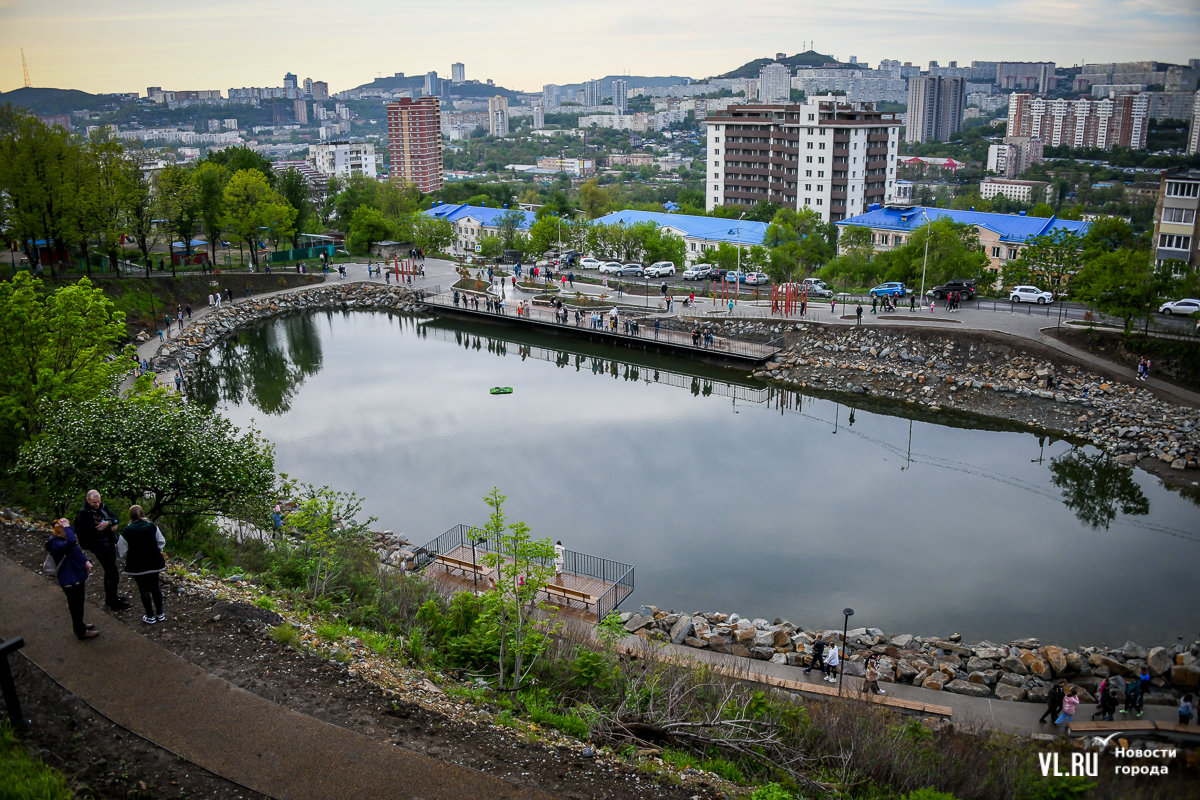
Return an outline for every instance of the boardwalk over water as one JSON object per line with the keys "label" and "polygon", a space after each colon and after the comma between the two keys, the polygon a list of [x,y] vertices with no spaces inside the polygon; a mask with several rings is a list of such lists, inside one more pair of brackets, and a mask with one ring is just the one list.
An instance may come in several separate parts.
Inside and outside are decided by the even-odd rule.
{"label": "boardwalk over water", "polygon": [[[541,305],[530,304],[528,315],[517,315],[516,308],[519,298],[507,299],[504,313],[486,310],[485,298],[481,295],[460,292],[460,302],[455,304],[453,290],[425,296],[422,302],[428,307],[457,313],[476,318],[483,318],[581,336],[604,342],[664,351],[685,352],[706,358],[756,363],[770,359],[782,349],[782,339],[767,343],[715,336],[711,345],[705,346],[702,336],[697,344],[690,333],[661,327],[657,333],[653,326],[655,317],[647,315],[645,310],[618,302],[608,305],[579,309],[580,319],[575,323],[574,308],[567,306],[568,320],[565,324],[556,319],[555,310]],[[604,328],[592,328],[591,315],[596,312],[603,313]],[[617,309],[620,322],[616,330],[608,326],[613,308]],[[628,321],[637,323],[638,330],[625,329],[626,313]],[[463,298],[478,298],[479,308],[467,303]]]}

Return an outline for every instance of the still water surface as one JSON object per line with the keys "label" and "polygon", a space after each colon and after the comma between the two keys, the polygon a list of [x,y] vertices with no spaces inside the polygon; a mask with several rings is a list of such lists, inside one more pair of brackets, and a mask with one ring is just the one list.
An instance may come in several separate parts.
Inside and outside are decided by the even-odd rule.
{"label": "still water surface", "polygon": [[[841,608],[854,607],[853,623],[899,632],[1003,641],[1028,635],[1062,644],[1167,644],[1196,638],[1200,617],[1200,507],[1142,472],[1114,468],[1097,452],[986,420],[959,417],[944,425],[908,406],[847,406],[831,399],[771,391],[733,370],[498,327],[442,319],[420,322],[381,313],[333,312],[284,317],[246,331],[211,351],[192,386],[198,400],[216,405],[240,426],[253,424],[277,445],[277,468],[303,481],[358,492],[379,523],[423,544],[455,524],[484,521],[483,496],[495,485],[508,497],[507,514],[570,548],[636,565],[637,590],[624,607],[645,603],[680,611],[717,610],[817,627],[841,626]],[[513,386],[514,395],[491,396],[492,386]]]}

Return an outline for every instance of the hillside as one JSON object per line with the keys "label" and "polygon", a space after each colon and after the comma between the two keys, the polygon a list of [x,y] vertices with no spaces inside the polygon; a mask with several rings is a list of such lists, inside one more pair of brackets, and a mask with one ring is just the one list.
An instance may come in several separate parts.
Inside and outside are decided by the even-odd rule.
{"label": "hillside", "polygon": [[[607,97],[612,95],[612,82],[616,80],[626,80],[630,88],[639,87],[656,87],[676,85],[695,79],[678,76],[642,76],[620,75],[609,75],[600,79],[603,87],[603,96]],[[573,84],[564,84],[561,88],[565,91],[578,91],[584,88],[582,82]]]}
{"label": "hillside", "polygon": [[121,105],[127,102],[123,97],[119,99],[109,95],[95,95],[77,90],[50,88],[23,87],[8,92],[0,93],[0,104],[8,103],[25,108],[37,115],[44,116],[48,115],[67,114],[73,111],[86,109],[96,111],[112,106]]}
{"label": "hillside", "polygon": [[[812,67],[832,63],[839,63],[837,58],[831,55],[824,55],[808,49],[808,51],[788,57],[779,62],[793,68],[801,66]],[[761,58],[749,62],[734,70],[715,77],[728,79],[733,78],[757,78],[762,66],[776,61],[772,58]]]}
{"label": "hillside", "polygon": [[[349,91],[356,91],[366,89],[389,91],[419,89],[424,87],[425,75],[407,75],[399,78],[394,76],[378,78],[369,83],[363,84]],[[464,97],[489,97],[500,95],[511,99],[515,98],[520,91],[473,81],[452,86],[449,94]],[[440,78],[447,78],[441,74]]]}

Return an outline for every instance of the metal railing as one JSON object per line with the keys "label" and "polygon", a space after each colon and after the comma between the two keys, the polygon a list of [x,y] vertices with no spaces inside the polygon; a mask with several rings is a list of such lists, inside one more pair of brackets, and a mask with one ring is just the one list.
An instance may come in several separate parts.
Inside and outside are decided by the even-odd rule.
{"label": "metal railing", "polygon": [[[670,329],[662,325],[657,331],[653,328],[653,321],[643,317],[643,312],[636,307],[624,307],[618,303],[594,308],[579,309],[577,320],[575,310],[568,308],[565,322],[550,309],[530,304],[527,315],[523,306],[519,317],[516,311],[516,302],[506,301],[506,307],[501,311],[493,300],[492,311],[487,310],[486,300],[460,293],[457,304],[452,293],[426,296],[425,305],[453,309],[484,316],[504,317],[511,321],[579,330],[628,343],[639,342],[665,344],[699,352],[706,352],[758,361],[766,360],[781,350],[783,345],[782,336],[764,343],[714,335],[710,344],[702,335],[695,339],[691,333]],[[618,312],[618,325],[616,329],[611,328],[611,310],[615,307]],[[601,326],[597,327],[591,317],[599,313]]]}
{"label": "metal railing", "polygon": [[[563,550],[563,573],[591,578],[607,584],[609,588],[597,597],[597,622],[614,609],[634,590],[634,566],[604,558],[571,550]],[[476,553],[505,555],[500,548],[499,543],[485,537],[483,531],[476,527],[459,524],[448,530],[430,542],[416,550],[418,565],[422,567],[435,562],[436,556],[450,553],[460,547],[469,549],[473,546]],[[540,566],[551,568],[555,566],[555,557],[531,559]]]}

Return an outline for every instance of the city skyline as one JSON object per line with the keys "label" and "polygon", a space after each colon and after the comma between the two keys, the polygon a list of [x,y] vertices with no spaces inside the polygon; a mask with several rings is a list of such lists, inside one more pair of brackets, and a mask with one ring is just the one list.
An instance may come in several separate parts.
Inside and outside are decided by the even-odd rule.
{"label": "city skyline", "polygon": [[[884,57],[926,66],[928,61],[1051,60],[1061,65],[1147,59],[1181,64],[1200,55],[1200,5],[1183,0],[1105,0],[1046,4],[1020,0],[961,2],[924,0],[887,7],[861,0],[849,0],[836,9],[805,8],[774,1],[737,9],[738,26],[708,24],[728,14],[728,6],[702,0],[651,7],[623,0],[575,5],[572,14],[589,22],[587,38],[561,36],[561,7],[540,1],[486,3],[463,0],[454,19],[453,38],[427,34],[411,41],[403,38],[405,30],[439,31],[448,23],[442,11],[428,7],[400,8],[375,0],[356,0],[353,13],[327,19],[328,9],[309,0],[230,3],[222,1],[185,7],[131,0],[114,13],[101,15],[73,0],[1,0],[0,13],[0,91],[22,87],[21,48],[25,49],[32,85],[93,92],[144,92],[149,84],[175,90],[279,85],[286,70],[328,82],[332,91],[345,90],[397,72],[419,76],[432,69],[449,76],[452,62],[465,62],[466,79],[489,79],[508,88],[535,93],[545,83],[572,84],[605,75],[689,76],[698,79],[732,70],[753,59],[812,48],[846,61],[853,56],[874,66]],[[281,22],[319,17],[322,25],[290,31]],[[535,43],[523,55],[519,47],[524,41]]]}

